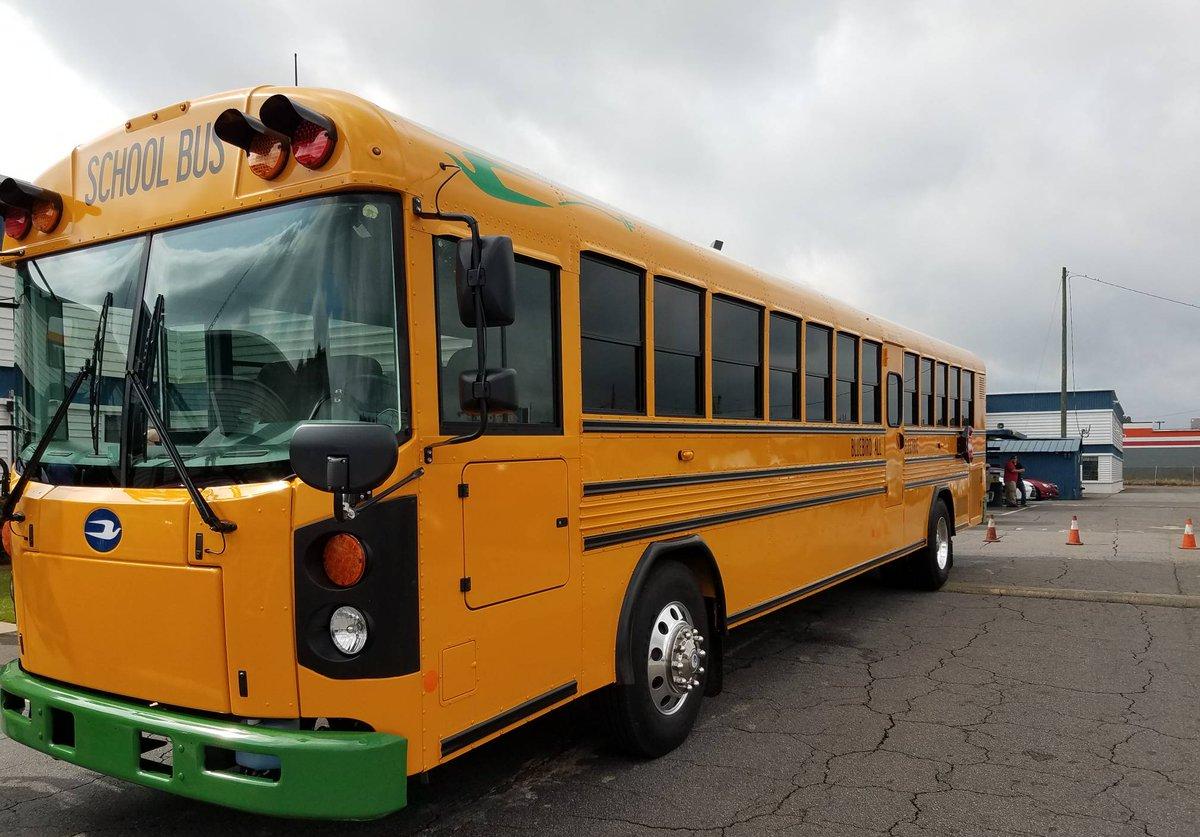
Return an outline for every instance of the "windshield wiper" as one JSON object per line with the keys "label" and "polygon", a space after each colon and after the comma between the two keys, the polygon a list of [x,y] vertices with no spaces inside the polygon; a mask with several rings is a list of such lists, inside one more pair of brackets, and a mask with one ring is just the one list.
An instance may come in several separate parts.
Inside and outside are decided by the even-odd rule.
{"label": "windshield wiper", "polygon": [[138,399],[159,436],[159,440],[179,477],[197,509],[203,522],[214,532],[222,534],[235,531],[237,527],[235,523],[220,518],[199,490],[187,469],[183,459],[169,434],[165,421],[155,406],[147,388],[152,372],[165,320],[165,297],[160,293],[156,298],[145,337],[140,346],[135,361],[126,374],[128,385]]}
{"label": "windshield wiper", "polygon": [[106,335],[108,314],[113,301],[113,292],[107,292],[100,313],[91,358],[95,371],[90,380],[89,397],[89,413],[93,450],[95,455],[99,455],[99,435],[101,390],[103,378],[103,358]]}
{"label": "windshield wiper", "polygon": [[14,515],[14,510],[34,473],[38,471],[42,459],[85,379],[91,379],[91,388],[89,392],[89,410],[94,454],[99,454],[99,428],[100,366],[102,362],[108,315],[113,299],[113,292],[108,292],[101,307],[91,355],[77,373],[31,456],[27,461],[16,486],[8,493],[8,474],[4,475],[4,484],[0,491],[4,503],[0,511],[0,522],[23,519],[21,515]]}
{"label": "windshield wiper", "polygon": [[223,534],[235,531],[238,525],[230,521],[220,519],[209,503],[203,496],[192,479],[178,450],[173,442],[163,421],[142,381],[132,369],[127,375],[129,386],[137,397],[160,438],[160,442],[189,495],[196,506],[202,520],[214,532]]}

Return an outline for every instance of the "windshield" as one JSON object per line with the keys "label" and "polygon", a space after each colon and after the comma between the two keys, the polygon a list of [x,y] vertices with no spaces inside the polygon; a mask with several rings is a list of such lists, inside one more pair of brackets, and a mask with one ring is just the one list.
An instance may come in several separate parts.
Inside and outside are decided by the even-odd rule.
{"label": "windshield", "polygon": [[[399,433],[408,429],[402,394],[407,391],[406,365],[398,351],[407,343],[396,327],[395,231],[400,207],[393,198],[374,195],[318,198],[151,235],[134,361],[189,471],[203,484],[277,478],[288,474],[288,445],[296,423],[311,420],[357,420],[384,423]],[[18,413],[34,432],[25,438],[25,457],[57,406],[63,390],[91,352],[105,293],[114,292],[106,329],[99,454],[95,453],[86,385],[44,459],[42,478],[54,483],[119,484],[122,424],[127,424],[128,484],[155,485],[177,482],[157,433],[139,406],[130,407],[122,381],[130,339],[130,299],[134,299],[144,239],[26,262],[20,274],[26,299],[17,313],[28,341],[17,343],[18,367],[40,370],[38,378],[26,371]],[[52,313],[65,306],[78,322],[61,338],[68,351],[45,352],[56,341]],[[123,246],[130,266],[118,276],[117,256],[103,252]],[[54,295],[34,281],[40,267]],[[48,361],[38,364],[39,344]]]}

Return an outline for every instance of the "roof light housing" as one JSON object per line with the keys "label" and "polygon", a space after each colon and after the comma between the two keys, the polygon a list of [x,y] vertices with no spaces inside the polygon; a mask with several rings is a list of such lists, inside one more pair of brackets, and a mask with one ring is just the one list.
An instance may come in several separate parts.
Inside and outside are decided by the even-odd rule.
{"label": "roof light housing", "polygon": [[27,236],[32,227],[45,234],[52,233],[58,226],[63,216],[63,202],[60,194],[33,184],[10,177],[0,177],[0,209],[5,221],[5,234],[15,240],[21,240]]}
{"label": "roof light housing", "polygon": [[214,132],[221,141],[242,149],[247,152],[247,161],[253,173],[264,180],[275,179],[282,171],[289,157],[290,143],[288,136],[265,125],[257,119],[234,108],[230,108],[221,113],[214,122]]}
{"label": "roof light housing", "polygon": [[331,118],[295,102],[286,95],[276,94],[266,100],[260,110],[260,118],[267,127],[288,137],[291,143],[293,156],[299,164],[311,170],[318,169],[329,160],[337,143],[338,135],[336,126]]}

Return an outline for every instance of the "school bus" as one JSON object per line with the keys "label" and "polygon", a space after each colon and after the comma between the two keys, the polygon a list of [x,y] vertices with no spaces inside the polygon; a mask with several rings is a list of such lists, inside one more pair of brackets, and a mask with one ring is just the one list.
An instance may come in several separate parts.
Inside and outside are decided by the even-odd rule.
{"label": "school bus", "polygon": [[3,480],[4,543],[12,561],[20,656],[0,673],[3,727],[8,737],[53,757],[132,782],[244,810],[296,817],[372,819],[405,806],[407,781],[573,699],[602,689],[615,741],[639,757],[661,755],[682,743],[706,698],[720,693],[722,647],[729,630],[871,569],[926,590],[939,588],[951,568],[953,534],[982,519],[984,364],[974,355],[848,306],[795,282],[773,278],[338,91],[259,87],[166,106],[76,149],[34,183],[3,178],[4,260],[18,271],[15,306],[17,467]]}

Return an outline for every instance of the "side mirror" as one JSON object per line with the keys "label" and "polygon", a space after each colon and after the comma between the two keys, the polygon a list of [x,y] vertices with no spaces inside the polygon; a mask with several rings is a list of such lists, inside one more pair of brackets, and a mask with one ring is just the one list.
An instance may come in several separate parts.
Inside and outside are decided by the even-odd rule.
{"label": "side mirror", "polygon": [[364,422],[313,422],[298,425],[291,440],[289,454],[292,469],[304,483],[319,490],[334,493],[334,516],[342,521],[347,507],[346,496],[366,493],[382,484],[394,470],[399,452],[393,430],[387,425]]}
{"label": "side mirror", "polygon": [[508,326],[514,322],[516,310],[516,265],[511,237],[503,236],[482,236],[480,240],[480,265],[477,271],[472,269],[473,241],[469,238],[458,242],[456,265],[456,287],[460,321],[467,327],[476,328],[474,289],[479,288],[486,327]]}
{"label": "side mirror", "polygon": [[519,408],[515,369],[507,368],[487,370],[483,383],[477,382],[477,371],[464,372],[459,378],[459,395],[462,411],[470,415],[480,414],[480,402],[486,399],[489,413],[513,413]]}

